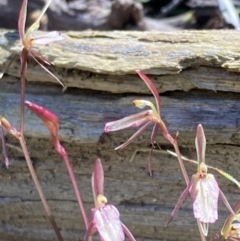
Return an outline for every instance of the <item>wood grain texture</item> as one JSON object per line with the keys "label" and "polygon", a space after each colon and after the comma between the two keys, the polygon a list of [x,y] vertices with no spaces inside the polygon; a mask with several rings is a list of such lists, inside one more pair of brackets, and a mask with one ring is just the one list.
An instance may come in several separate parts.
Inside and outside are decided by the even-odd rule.
{"label": "wood grain texture", "polygon": [[[240,56],[240,46],[239,48],[240,34],[238,31],[207,31],[171,32],[167,33],[161,32],[120,32],[116,31],[110,32],[98,32],[94,31],[74,32],[69,32],[65,33],[65,40],[55,43],[50,46],[35,46],[42,54],[53,62],[55,66],[50,68],[58,77],[65,84],[66,88],[71,87],[107,91],[114,93],[126,93],[130,92],[139,93],[149,93],[143,84],[135,74],[135,70],[139,68],[152,75],[160,92],[178,90],[182,90],[186,91],[197,88],[218,91],[223,91],[240,92],[240,84],[238,75],[240,64],[239,60]],[[0,33],[0,69],[7,64],[11,54],[19,54],[21,47],[18,40],[18,33],[9,31],[3,30]],[[44,73],[40,67],[34,62],[30,61],[27,77],[27,81],[40,82],[56,82],[48,74]],[[19,76],[19,61],[12,64],[6,73],[12,76]]]}
{"label": "wood grain texture", "polygon": [[[133,99],[146,99],[153,100],[146,87],[135,73],[133,68],[141,68],[152,77],[162,95],[162,105],[161,114],[171,133],[179,132],[179,144],[183,155],[196,159],[194,143],[196,128],[200,122],[204,127],[207,141],[206,162],[226,171],[235,177],[239,177],[240,110],[239,105],[238,48],[239,33],[234,31],[212,31],[208,32],[149,33],[127,32],[98,32],[66,33],[66,40],[48,47],[42,47],[39,51],[54,62],[55,66],[50,68],[69,87],[63,94],[61,89],[55,82],[30,60],[27,78],[27,99],[48,108],[56,113],[61,121],[61,139],[69,154],[89,215],[93,202],[90,180],[94,161],[98,156],[102,159],[105,172],[105,194],[110,202],[119,208],[122,220],[139,240],[200,241],[189,197],[167,230],[164,226],[185,185],[176,159],[166,154],[165,150],[172,148],[160,133],[157,140],[163,151],[153,153],[153,164],[154,176],[150,179],[147,169],[148,150],[150,142],[151,128],[146,131],[140,138],[123,150],[115,152],[113,148],[121,144],[135,132],[134,128],[104,135],[103,129],[106,122],[115,120],[141,111],[132,104]],[[0,169],[0,232],[1,240],[36,241],[57,240],[48,222],[32,182],[17,141],[7,134],[8,149],[11,163],[10,170]],[[53,212],[66,240],[73,241],[83,239],[84,227],[64,164],[55,152],[47,131],[43,124],[31,113],[27,110],[25,130],[26,139],[35,168]],[[20,94],[19,71],[19,61],[15,61],[10,67],[0,83],[0,113],[18,127]],[[6,65],[9,54],[19,53],[20,49],[16,36],[2,31],[0,38],[0,66]],[[239,200],[239,191],[235,185],[213,172],[218,180],[220,186],[233,206]],[[222,202],[219,202],[219,220],[210,227],[209,241],[213,239],[214,235],[218,233],[228,213]],[[196,166],[186,163],[189,176],[196,172]],[[132,163],[128,161],[138,148],[143,148],[145,152],[138,152]],[[11,35],[13,42],[8,42]]]}

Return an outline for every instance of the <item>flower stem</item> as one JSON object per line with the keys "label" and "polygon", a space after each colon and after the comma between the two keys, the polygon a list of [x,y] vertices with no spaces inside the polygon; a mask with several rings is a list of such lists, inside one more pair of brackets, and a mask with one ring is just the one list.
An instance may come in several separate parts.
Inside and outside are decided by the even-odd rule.
{"label": "flower stem", "polygon": [[20,133],[23,137],[24,126],[25,110],[25,96],[26,82],[25,77],[27,68],[27,64],[28,50],[27,51],[24,47],[20,56],[21,66],[21,93],[20,110],[21,111],[20,118]]}
{"label": "flower stem", "polygon": [[24,138],[23,135],[20,138],[19,136],[19,141],[23,151],[26,161],[28,167],[33,180],[39,195],[44,207],[48,217],[55,232],[57,236],[59,241],[63,241],[63,238],[58,227],[54,218],[51,212],[48,204],[45,197],[43,192],[41,186],[34,169],[30,158],[29,153],[27,149],[26,143]]}
{"label": "flower stem", "polygon": [[[68,155],[63,147],[61,146],[62,151],[61,152],[61,153],[57,150],[59,153],[63,158],[67,169],[73,186],[78,203],[80,209],[83,217],[86,229],[87,231],[89,224],[88,218],[82,201],[82,200],[81,196],[76,179],[75,175],[71,166],[71,164],[69,160]],[[64,154],[63,156],[63,152],[65,152]]]}
{"label": "flower stem", "polygon": [[166,127],[163,130],[163,126],[162,123],[164,122],[158,122],[159,126],[163,131],[163,134],[166,139],[172,144],[174,148],[179,162],[180,168],[184,177],[185,181],[188,187],[189,183],[189,178],[184,165],[181,155],[178,145],[177,140],[178,133],[177,133],[175,138],[172,137],[169,133]]}

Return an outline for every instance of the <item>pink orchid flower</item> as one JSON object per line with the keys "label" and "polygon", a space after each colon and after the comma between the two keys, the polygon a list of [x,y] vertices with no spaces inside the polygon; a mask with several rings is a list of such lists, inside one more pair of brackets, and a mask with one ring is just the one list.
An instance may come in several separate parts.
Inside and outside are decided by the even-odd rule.
{"label": "pink orchid flower", "polygon": [[225,222],[221,230],[221,241],[227,240],[227,239],[235,241],[240,241],[240,202],[238,202],[233,209],[233,211],[237,214],[233,215],[234,214],[230,213]]}
{"label": "pink orchid flower", "polygon": [[73,171],[68,155],[68,154],[64,147],[61,145],[59,135],[59,126],[60,126],[58,117],[55,114],[48,110],[44,108],[43,107],[29,101],[25,101],[25,105],[40,118],[48,129],[51,134],[55,149],[63,159],[65,163],[70,178],[73,186],[78,203],[80,209],[84,220],[86,229],[88,228],[89,224],[89,223],[83,203],[74,172]]}
{"label": "pink orchid flower", "polygon": [[24,112],[25,90],[25,79],[27,67],[27,59],[29,55],[48,73],[54,78],[63,86],[62,82],[43,65],[39,60],[48,65],[51,65],[52,63],[41,55],[40,53],[33,49],[34,43],[46,45],[52,42],[62,40],[63,36],[58,32],[53,32],[40,36],[32,36],[32,32],[38,29],[40,25],[40,21],[43,15],[44,15],[52,0],[48,0],[45,5],[41,13],[38,18],[29,28],[25,34],[25,27],[27,11],[27,6],[28,0],[23,0],[19,16],[18,23],[19,34],[23,47],[20,57],[21,65],[21,115],[20,128],[20,132],[23,133],[24,123]]}
{"label": "pink orchid flower", "polygon": [[151,142],[153,146],[156,139],[157,132],[160,127],[163,133],[163,134],[170,142],[174,141],[169,134],[165,124],[161,118],[160,113],[160,97],[158,91],[153,83],[141,70],[137,70],[138,75],[140,76],[154,96],[155,98],[156,108],[152,102],[144,100],[134,100],[133,102],[135,106],[141,109],[147,106],[152,109],[135,114],[129,116],[119,120],[107,123],[106,124],[104,130],[106,132],[116,131],[131,127],[141,127],[132,137],[130,137],[127,141],[121,145],[115,148],[115,150],[124,148],[138,137],[149,125],[154,124],[154,126],[151,137]]}
{"label": "pink orchid flower", "polygon": [[62,85],[63,85],[61,81],[39,62],[38,59],[42,60],[45,64],[51,65],[52,63],[46,59],[38,52],[32,48],[34,43],[39,44],[46,45],[52,42],[61,40],[64,38],[63,37],[60,33],[56,31],[45,34],[41,36],[32,36],[32,32],[38,29],[40,25],[40,21],[43,16],[48,8],[52,0],[48,0],[45,5],[41,13],[38,18],[28,29],[25,34],[25,27],[27,11],[27,6],[28,0],[23,0],[22,6],[20,12],[18,23],[19,33],[21,41],[22,41],[23,49],[21,56],[22,67],[22,71],[21,72],[25,71],[26,66],[27,64],[27,60],[28,54],[47,72],[53,77]]}
{"label": "pink orchid flower", "polygon": [[[116,150],[121,149],[125,147],[132,142],[138,137],[142,134],[145,129],[152,124],[154,125],[151,136],[151,143],[153,149],[156,139],[158,129],[162,129],[161,130],[164,136],[173,146],[177,154],[180,167],[184,177],[186,183],[188,186],[189,179],[183,163],[176,139],[171,136],[164,122],[161,117],[160,112],[160,97],[157,89],[151,79],[146,76],[141,70],[136,70],[138,74],[145,83],[155,98],[156,106],[151,102],[146,100],[134,100],[133,102],[135,106],[141,109],[146,107],[150,107],[150,110],[146,110],[139,113],[128,116],[116,121],[106,123],[104,130],[106,133],[120,130],[131,127],[140,127],[138,131],[129,138],[126,142],[119,146],[114,149]],[[149,172],[152,177],[151,162],[151,153],[150,151],[149,166]]]}
{"label": "pink orchid flower", "polygon": [[193,208],[194,216],[198,223],[200,228],[201,236],[207,236],[209,223],[214,223],[218,218],[218,199],[220,195],[220,197],[230,212],[234,215],[235,214],[222,191],[220,189],[214,175],[207,173],[208,167],[205,163],[205,159],[206,141],[204,131],[202,125],[198,125],[197,129],[197,133],[196,137],[195,142],[197,153],[198,165],[198,169],[196,174],[192,175],[192,179],[187,187],[183,192],[180,197],[169,219],[166,226],[170,223],[173,218],[178,211],[181,205],[189,193],[193,203]]}
{"label": "pink orchid flower", "polygon": [[92,185],[93,193],[95,204],[95,208],[92,209],[92,220],[86,233],[83,241],[89,241],[91,236],[97,231],[98,231],[102,241],[121,241],[125,240],[125,235],[132,241],[136,240],[128,229],[120,220],[120,216],[119,212],[116,207],[110,204],[107,204],[107,198],[103,195],[104,189],[103,191],[104,181],[104,173],[101,161],[100,159],[97,159],[95,163],[94,171],[92,175]]}

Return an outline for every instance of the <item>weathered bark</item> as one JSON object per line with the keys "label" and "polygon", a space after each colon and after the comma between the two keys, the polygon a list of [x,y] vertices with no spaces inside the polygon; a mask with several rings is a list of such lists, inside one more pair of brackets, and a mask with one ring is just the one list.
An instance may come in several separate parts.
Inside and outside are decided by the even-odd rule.
{"label": "weathered bark", "polygon": [[[52,60],[55,66],[50,68],[69,88],[63,93],[53,80],[31,61],[28,67],[27,99],[44,106],[55,112],[61,120],[61,140],[68,151],[88,210],[93,206],[93,201],[90,180],[94,161],[98,156],[102,159],[105,172],[105,194],[110,202],[118,206],[122,219],[138,240],[199,240],[197,228],[192,212],[191,202],[189,197],[167,230],[164,226],[185,185],[177,160],[162,151],[153,153],[153,164],[154,176],[150,179],[147,168],[148,151],[137,153],[133,162],[128,162],[137,148],[148,149],[150,142],[151,128],[136,141],[124,150],[114,152],[114,147],[124,142],[135,130],[126,130],[104,135],[103,128],[105,123],[140,111],[132,105],[132,100],[143,98],[153,100],[152,96],[145,96],[150,92],[133,70],[140,68],[150,74],[162,95],[162,116],[172,134],[179,130],[179,144],[183,154],[195,159],[196,155],[194,144],[195,133],[197,124],[201,123],[204,127],[207,140],[207,163],[220,168],[238,178],[238,166],[240,135],[239,131],[240,119],[239,94],[240,90],[238,77],[239,61],[239,33],[235,31],[212,32],[144,33],[132,32],[100,32],[66,33],[66,40],[40,49],[44,56]],[[0,221],[0,233],[2,240],[34,241],[55,240],[54,234],[49,223],[45,219],[44,212],[24,161],[23,154],[19,151],[17,141],[7,134],[11,163],[10,170],[0,169]],[[48,132],[39,119],[27,110],[25,130],[27,144],[44,191],[51,205],[53,212],[66,240],[82,240],[84,229],[83,221],[78,212],[77,205],[64,164],[54,150]],[[10,120],[14,125],[18,126],[19,110],[19,60],[10,66],[0,85],[0,113]],[[0,66],[6,65],[8,56],[12,53],[19,54],[20,47],[17,41],[5,42],[10,35],[3,31],[0,37]],[[239,194],[235,185],[216,174],[220,186],[232,205],[239,201]],[[219,221],[210,226],[210,238],[220,232],[220,228],[229,212],[220,201],[219,206]],[[160,133],[157,140],[162,150],[173,149]],[[196,172],[196,166],[186,163],[189,176]]]}
{"label": "weathered bark", "polygon": [[[173,32],[169,33],[153,32],[101,32],[87,31],[85,32],[66,32],[66,40],[45,47],[41,46],[35,46],[42,54],[53,62],[56,66],[50,68],[67,87],[73,87],[106,91],[117,93],[135,92],[136,93],[149,93],[148,90],[135,74],[135,70],[139,68],[150,74],[154,75],[155,82],[160,92],[179,90],[187,91],[194,88],[214,90],[215,91],[225,91],[240,92],[240,83],[238,80],[238,73],[240,68],[239,53],[240,49],[239,45],[240,37],[240,33],[236,31],[207,31]],[[11,54],[19,54],[21,48],[18,40],[18,36],[15,32],[1,31],[0,36],[1,40],[0,45],[0,69],[6,64]],[[35,82],[55,82],[55,80],[41,69],[36,63],[31,61],[28,68],[27,80]],[[19,61],[10,66],[7,73],[14,76],[19,76]]]}

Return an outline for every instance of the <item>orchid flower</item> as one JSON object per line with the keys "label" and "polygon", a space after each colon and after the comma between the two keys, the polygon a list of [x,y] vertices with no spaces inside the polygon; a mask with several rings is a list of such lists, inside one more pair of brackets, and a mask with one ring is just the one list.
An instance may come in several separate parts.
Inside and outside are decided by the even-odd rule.
{"label": "orchid flower", "polygon": [[[155,143],[158,130],[160,128],[164,136],[173,146],[178,156],[178,161],[186,183],[188,186],[189,179],[183,163],[177,142],[177,139],[172,137],[169,132],[164,122],[161,117],[160,112],[160,97],[157,89],[151,80],[151,79],[146,76],[141,70],[136,70],[138,74],[145,83],[155,98],[156,106],[151,102],[146,100],[134,100],[133,102],[135,106],[141,109],[145,107],[150,107],[150,110],[146,110],[136,114],[131,115],[116,121],[106,123],[104,130],[106,132],[110,132],[120,130],[131,127],[140,127],[138,131],[129,138],[126,142],[119,146],[114,149],[116,150],[121,149],[125,147],[137,138],[149,125],[154,124],[151,136],[151,143],[153,149]],[[151,176],[152,174],[151,165],[149,165],[149,170]],[[151,160],[151,151],[150,153],[149,160]]]}
{"label": "orchid flower", "polygon": [[[41,185],[38,179],[31,160],[26,144],[24,136],[13,126],[11,124],[7,119],[0,115],[0,120],[1,126],[2,126],[18,139],[20,144],[23,151],[24,156],[30,173],[35,185],[48,217],[59,241],[63,241],[63,239],[59,229],[57,225],[53,215],[52,215],[51,211],[44,194],[42,190]],[[5,157],[6,159],[6,155],[5,153]],[[8,164],[7,162],[6,165]]]}
{"label": "orchid flower", "polygon": [[73,186],[78,203],[80,209],[85,223],[86,229],[88,228],[89,224],[87,216],[85,210],[77,183],[76,178],[74,173],[67,153],[64,147],[61,145],[59,137],[59,126],[60,126],[58,117],[53,113],[46,109],[38,105],[28,101],[25,101],[25,105],[40,118],[48,129],[51,134],[55,149],[63,159],[65,163],[70,178]]}
{"label": "orchid flower", "polygon": [[239,222],[235,223],[237,222],[233,222],[231,223],[227,226],[224,227],[224,229],[222,229],[222,240],[227,240],[227,239],[235,241],[240,241],[240,224]]}
{"label": "orchid flower", "polygon": [[24,119],[24,112],[25,90],[25,78],[27,67],[27,59],[29,55],[48,73],[54,78],[63,86],[62,82],[43,65],[39,60],[48,65],[51,65],[52,63],[41,55],[40,53],[33,49],[33,43],[41,44],[45,45],[55,41],[62,40],[63,38],[60,33],[56,32],[51,32],[47,34],[41,36],[37,36],[33,37],[32,34],[33,31],[38,29],[40,25],[40,21],[43,15],[44,15],[52,0],[48,0],[45,5],[41,13],[38,18],[29,28],[25,34],[25,27],[27,11],[27,6],[28,0],[23,0],[18,21],[18,26],[20,38],[23,46],[23,49],[20,56],[21,66],[21,113],[20,132],[23,133]]}
{"label": "orchid flower", "polygon": [[193,208],[194,216],[199,224],[201,236],[207,236],[209,223],[214,223],[218,218],[218,199],[220,195],[220,197],[230,212],[234,215],[235,214],[222,191],[220,189],[214,175],[208,173],[208,167],[205,163],[205,159],[206,141],[204,131],[202,125],[198,125],[197,129],[197,133],[195,141],[196,148],[197,152],[198,166],[197,173],[193,175],[191,180],[187,188],[183,191],[169,219],[166,226],[170,223],[173,218],[178,211],[181,205],[189,193],[193,203]]}
{"label": "orchid flower", "polygon": [[97,231],[98,231],[102,241],[121,241],[125,240],[125,234],[131,241],[135,241],[135,239],[131,233],[128,229],[120,220],[120,216],[119,212],[116,207],[110,204],[107,204],[107,199],[104,195],[104,173],[101,161],[100,159],[97,159],[95,163],[94,171],[92,175],[92,186],[95,205],[95,208],[92,209],[92,220],[86,233],[83,241],[89,241],[91,236]]}
{"label": "orchid flower", "polygon": [[240,202],[238,202],[233,209],[233,211],[237,214],[233,215],[234,214],[230,213],[225,222],[221,230],[221,234],[222,236],[221,240],[223,241],[228,239],[231,240],[236,241],[240,241]]}

